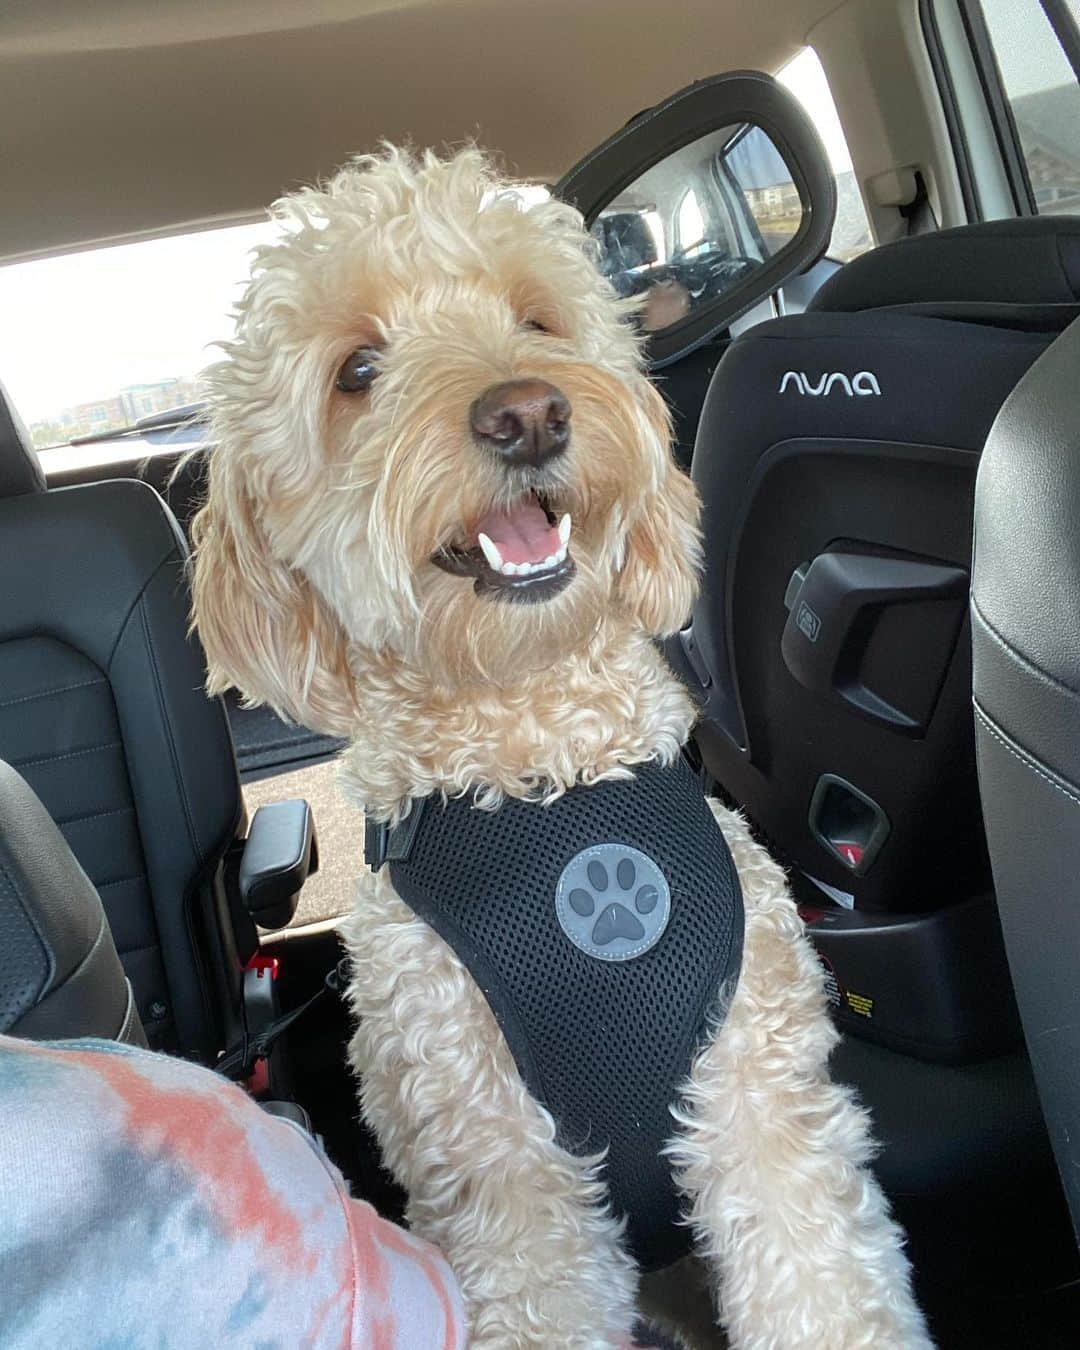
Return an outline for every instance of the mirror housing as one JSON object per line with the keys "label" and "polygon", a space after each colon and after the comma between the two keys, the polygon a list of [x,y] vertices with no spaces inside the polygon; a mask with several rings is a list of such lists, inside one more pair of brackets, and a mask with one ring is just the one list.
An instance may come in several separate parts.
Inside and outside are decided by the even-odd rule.
{"label": "mirror housing", "polygon": [[[696,82],[633,119],[568,172],[553,189],[553,195],[577,207],[597,239],[607,273],[624,295],[649,290],[654,276],[665,287],[657,305],[647,303],[648,361],[655,370],[681,359],[821,257],[829,243],[836,211],[836,190],[831,168],[815,128],[795,98],[767,74],[741,70]],[[728,203],[737,235],[752,241],[737,252],[724,252],[704,238],[694,247],[682,242],[670,253],[661,207],[649,193],[663,177],[653,173],[671,159],[671,182],[685,182],[681,155],[699,142],[709,164],[722,166],[741,144],[755,131],[765,133],[755,151],[758,163],[778,156],[788,177],[783,181],[784,232],[765,238],[752,193],[762,185],[715,170],[718,202],[725,189],[719,179],[726,176]],[[642,200],[617,201],[627,191],[645,188]],[[610,257],[613,246],[631,261],[626,266]],[[703,218],[696,202],[690,218]],[[667,217],[672,222],[677,208],[673,203]],[[798,194],[798,218],[791,224]]]}

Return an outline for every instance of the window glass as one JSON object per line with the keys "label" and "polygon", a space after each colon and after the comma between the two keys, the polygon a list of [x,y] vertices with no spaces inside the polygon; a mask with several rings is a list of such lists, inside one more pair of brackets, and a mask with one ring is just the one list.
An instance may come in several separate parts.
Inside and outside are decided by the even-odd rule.
{"label": "window glass", "polygon": [[733,144],[724,158],[722,167],[728,179],[741,194],[756,224],[764,251],[770,256],[779,253],[796,235],[803,221],[803,210],[798,191],[786,162],[767,133],[759,127],[749,127]]}
{"label": "window glass", "polygon": [[837,189],[837,215],[827,255],[839,261],[847,261],[873,247],[874,243],[867,214],[860,194],[845,136],[823,67],[815,51],[807,46],[775,76],[800,102],[815,126],[828,154]]}
{"label": "window glass", "polygon": [[[1080,211],[1080,85],[1039,0],[979,0],[1003,85],[1010,107],[1038,213],[1074,213]],[[1080,0],[1066,0],[1065,7],[1075,23],[1080,24]]]}
{"label": "window glass", "polygon": [[681,248],[687,248],[705,237],[705,225],[703,213],[695,190],[691,187],[684,196],[678,210],[677,244]]}
{"label": "window glass", "polygon": [[0,267],[0,376],[39,448],[68,442],[73,437],[116,430],[145,416],[198,401],[197,375],[216,355],[213,344],[230,336],[233,324],[230,312],[249,270],[251,248],[271,237],[271,225],[259,223],[93,250]]}
{"label": "window glass", "polygon": [[[233,334],[232,310],[249,275],[252,248],[277,236],[278,227],[266,222],[204,230],[153,240],[76,252],[52,258],[0,266],[0,377],[39,449],[67,444],[72,438],[115,431],[139,419],[199,401],[198,373],[217,356],[216,344]],[[528,207],[551,195],[544,185],[525,184],[516,191]],[[74,448],[61,462],[92,461],[95,450],[91,445]]]}

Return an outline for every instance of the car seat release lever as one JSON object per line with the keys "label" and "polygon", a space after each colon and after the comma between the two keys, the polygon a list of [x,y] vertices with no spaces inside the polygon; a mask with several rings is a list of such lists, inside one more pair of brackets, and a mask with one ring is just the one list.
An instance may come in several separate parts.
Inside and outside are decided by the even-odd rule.
{"label": "car seat release lever", "polygon": [[866,671],[868,653],[883,615],[892,607],[931,603],[948,607],[950,649],[966,605],[969,583],[967,571],[952,565],[900,556],[829,551],[796,568],[788,584],[784,601],[789,612],[780,644],[787,669],[805,688],[839,697],[864,716],[902,734],[919,735],[925,731],[934,700],[913,687],[910,698],[903,698],[904,679],[889,680],[889,692],[874,691]]}

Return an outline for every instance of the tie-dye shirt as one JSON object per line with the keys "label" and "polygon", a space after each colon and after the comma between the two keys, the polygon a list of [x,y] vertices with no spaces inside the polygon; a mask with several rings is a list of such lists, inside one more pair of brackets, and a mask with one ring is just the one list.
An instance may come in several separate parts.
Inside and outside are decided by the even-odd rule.
{"label": "tie-dye shirt", "polygon": [[0,1036],[0,1350],[44,1350],[53,1347],[176,1350],[359,1347],[365,1350],[463,1350],[465,1339],[461,1302],[448,1266],[433,1248],[377,1216],[370,1206],[350,1198],[342,1177],[302,1128],[265,1113],[240,1089],[197,1065],[98,1040],[43,1045]]}

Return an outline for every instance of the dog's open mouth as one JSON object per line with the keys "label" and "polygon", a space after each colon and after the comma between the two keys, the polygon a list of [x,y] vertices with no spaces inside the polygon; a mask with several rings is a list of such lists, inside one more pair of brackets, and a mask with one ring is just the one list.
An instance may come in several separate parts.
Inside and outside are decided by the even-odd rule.
{"label": "dog's open mouth", "polygon": [[548,600],[567,586],[576,568],[568,547],[571,530],[570,514],[557,515],[546,498],[531,490],[518,498],[508,507],[489,510],[474,523],[465,542],[442,547],[431,557],[434,563],[449,573],[475,578],[475,592],[501,598],[533,601]]}

